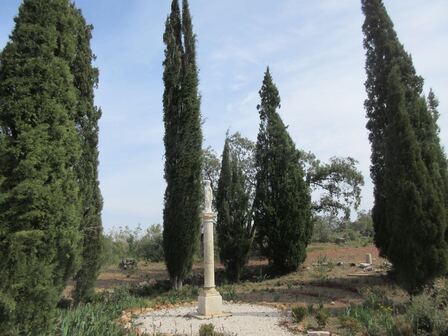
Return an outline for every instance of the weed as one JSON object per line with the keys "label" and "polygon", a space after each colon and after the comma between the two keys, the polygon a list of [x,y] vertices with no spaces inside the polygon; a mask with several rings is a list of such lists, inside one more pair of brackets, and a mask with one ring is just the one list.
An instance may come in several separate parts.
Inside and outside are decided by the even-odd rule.
{"label": "weed", "polygon": [[305,317],[307,313],[307,312],[306,308],[299,306],[295,307],[294,306],[291,310],[291,315],[295,323],[300,323]]}
{"label": "weed", "polygon": [[231,285],[227,285],[220,288],[222,289],[220,290],[224,300],[227,301],[236,301],[237,299],[237,295],[236,291],[235,286]]}
{"label": "weed", "polygon": [[316,320],[319,326],[319,327],[324,328],[328,322],[329,314],[328,310],[321,306],[317,311],[315,315]]}
{"label": "weed", "polygon": [[314,275],[319,281],[323,281],[328,279],[329,275],[334,268],[334,263],[329,260],[326,255],[320,255],[317,260],[317,264],[314,267]]}

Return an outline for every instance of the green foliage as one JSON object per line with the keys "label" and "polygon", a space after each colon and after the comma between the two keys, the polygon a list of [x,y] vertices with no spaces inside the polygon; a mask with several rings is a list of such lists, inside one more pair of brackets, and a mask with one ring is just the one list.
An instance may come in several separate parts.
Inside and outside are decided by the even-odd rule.
{"label": "green foliage", "polygon": [[371,174],[375,187],[374,191],[375,203],[372,212],[375,231],[375,242],[383,256],[388,257],[394,265],[398,281],[409,291],[414,291],[448,270],[447,221],[448,189],[447,162],[438,137],[437,116],[437,102],[434,96],[430,97],[429,108],[422,94],[423,79],[416,75],[411,58],[404,50],[397,37],[391,21],[381,0],[362,0],[362,7],[366,18],[363,26],[367,75],[366,88],[368,96],[365,105],[367,111],[369,136],[372,147],[372,158]]}
{"label": "green foliage", "polygon": [[176,289],[182,287],[183,280],[191,270],[194,256],[198,246],[200,223],[200,204],[202,199],[201,178],[202,150],[201,152],[202,138],[200,118],[200,98],[198,92],[198,71],[196,62],[195,39],[187,0],[183,1],[182,18],[180,11],[178,0],[172,0],[171,13],[166,22],[164,37],[165,49],[164,71],[163,78],[165,88],[163,98],[165,133],[164,139],[165,149],[165,178],[167,185],[165,193],[163,242],[166,265],[173,285]]}
{"label": "green foliage", "polygon": [[329,317],[329,311],[321,305],[317,310],[315,313],[315,318],[320,328],[324,328],[327,324]]}
{"label": "green foliage", "polygon": [[448,306],[438,305],[437,302],[440,298],[437,293],[431,292],[427,292],[413,298],[410,305],[406,312],[406,317],[412,326],[414,333],[420,335],[445,335],[448,330]]}
{"label": "green foliage", "polygon": [[145,300],[136,298],[129,294],[128,288],[124,287],[120,287],[111,292],[103,292],[92,297],[92,302],[87,304],[81,304],[72,309],[59,311],[57,327],[48,335],[59,335],[63,336],[80,335],[98,336],[103,335],[117,336],[134,335],[120,326],[117,321],[123,311],[130,308],[150,306],[152,303]]}
{"label": "green foliage", "polygon": [[40,0],[23,1],[15,21],[15,27],[5,48],[1,53],[0,72],[0,269],[1,316],[6,319],[0,322],[0,333],[13,335],[18,334],[40,335],[50,326],[54,315],[54,308],[67,280],[76,270],[79,260],[79,251],[81,212],[78,181],[75,171],[81,155],[81,146],[75,119],[78,101],[78,94],[71,68],[76,52],[75,19],[69,0],[44,1]]}
{"label": "green foliage", "polygon": [[438,191],[433,179],[424,162],[418,143],[416,134],[412,129],[411,120],[405,109],[405,95],[400,82],[400,75],[396,66],[391,72],[388,89],[389,95],[387,102],[390,107],[387,115],[388,125],[386,132],[385,171],[383,189],[387,199],[393,200],[385,205],[385,223],[388,227],[390,246],[385,250],[397,273],[397,279],[407,290],[412,291],[420,288],[435,277],[444,273],[448,267],[448,247],[444,235],[446,228],[446,220],[443,197]]}
{"label": "green foliage", "polygon": [[78,92],[78,105],[76,111],[75,119],[82,146],[81,158],[77,166],[77,172],[79,181],[81,197],[81,209],[82,257],[81,266],[75,277],[76,283],[73,295],[76,302],[87,301],[94,295],[94,285],[100,268],[102,225],[101,217],[102,199],[98,177],[98,122],[101,116],[101,112],[94,104],[94,91],[98,83],[98,69],[92,66],[95,57],[90,47],[93,26],[87,25],[81,12],[72,5],[77,27],[75,31],[77,42],[76,56],[71,65],[71,69],[74,76],[74,82]]}
{"label": "green foliage", "polygon": [[202,324],[200,327],[199,332],[199,336],[215,336],[214,325],[210,323],[211,324]]}
{"label": "green foliage", "polygon": [[256,228],[257,240],[262,252],[269,260],[275,272],[282,273],[295,270],[305,260],[306,252],[306,247],[310,240],[312,229],[310,219],[311,214],[309,189],[304,179],[304,172],[298,160],[299,156],[294,144],[288,133],[286,128],[277,112],[280,102],[279,94],[268,69],[265,74],[263,84],[260,91],[261,103],[258,107],[260,118],[260,124],[256,150],[256,165],[257,169],[254,208],[254,224]]}
{"label": "green foliage", "polygon": [[162,228],[160,224],[150,226],[147,230],[147,233],[142,237],[138,243],[137,252],[137,257],[143,259],[146,261],[159,262],[164,260],[163,241]]}
{"label": "green foliage", "polygon": [[319,192],[320,196],[318,201],[313,201],[312,208],[315,216],[320,215],[320,216],[341,217],[346,221],[350,218],[351,208],[358,209],[361,199],[361,188],[364,184],[364,179],[362,174],[355,166],[359,163],[351,157],[344,158],[338,157],[332,157],[328,163],[323,163],[314,156],[314,154],[300,151],[300,161],[306,169],[306,178],[312,192]]}
{"label": "green foliage", "polygon": [[303,321],[307,314],[307,310],[306,308],[301,306],[296,306],[298,307],[294,307],[291,309],[291,313],[293,320],[295,323],[299,323]]}
{"label": "green foliage", "polygon": [[160,224],[153,224],[147,229],[145,234],[142,234],[142,230],[140,226],[134,229],[130,229],[129,227],[119,228],[118,231],[114,231],[102,236],[102,251],[100,263],[102,266],[117,265],[124,258],[133,258],[137,260],[145,261],[158,262],[163,261],[163,243],[162,228]]}
{"label": "green foliage", "polygon": [[225,267],[228,279],[234,282],[239,282],[243,268],[247,262],[248,256],[252,241],[253,233],[251,210],[249,203],[249,194],[246,189],[244,176],[239,162],[237,156],[230,153],[229,140],[226,139],[223,152],[222,165],[218,186],[216,201],[216,205],[218,212],[216,228],[218,241],[219,253],[221,260]]}

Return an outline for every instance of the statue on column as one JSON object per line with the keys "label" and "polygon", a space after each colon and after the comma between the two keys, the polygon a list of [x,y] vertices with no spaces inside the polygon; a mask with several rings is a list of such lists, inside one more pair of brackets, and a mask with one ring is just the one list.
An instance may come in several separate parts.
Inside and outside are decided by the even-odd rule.
{"label": "statue on column", "polygon": [[205,180],[204,195],[204,212],[207,213],[212,213],[212,209],[213,193],[211,186],[211,182],[209,180]]}

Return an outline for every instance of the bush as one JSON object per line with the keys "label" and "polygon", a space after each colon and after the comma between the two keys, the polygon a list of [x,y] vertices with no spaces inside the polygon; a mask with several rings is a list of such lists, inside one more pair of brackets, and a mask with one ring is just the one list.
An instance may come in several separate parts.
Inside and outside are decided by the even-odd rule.
{"label": "bush", "polygon": [[162,228],[160,224],[156,224],[158,225],[153,225],[148,229],[146,234],[142,237],[138,243],[137,252],[137,256],[147,261],[156,262],[160,262],[164,260],[163,241]]}
{"label": "bush", "polygon": [[214,325],[210,323],[211,324],[204,324],[200,326],[199,332],[199,336],[225,336],[226,334],[214,331]]}
{"label": "bush", "polygon": [[319,327],[324,328],[328,322],[329,314],[328,310],[326,309],[321,305],[317,311],[315,315],[316,320],[319,326]]}
{"label": "bush", "polygon": [[200,326],[199,332],[199,336],[214,336],[215,334],[214,329],[214,325],[210,323],[211,324],[204,324]]}
{"label": "bush", "polygon": [[410,305],[406,313],[407,318],[412,325],[415,334],[432,335],[444,335],[448,330],[448,309],[436,306],[437,296],[430,296],[435,294],[433,293],[425,292],[423,294],[413,297]]}
{"label": "bush", "polygon": [[293,320],[295,323],[299,323],[304,319],[307,314],[307,312],[306,308],[299,306],[298,307],[294,307],[291,309],[291,313]]}

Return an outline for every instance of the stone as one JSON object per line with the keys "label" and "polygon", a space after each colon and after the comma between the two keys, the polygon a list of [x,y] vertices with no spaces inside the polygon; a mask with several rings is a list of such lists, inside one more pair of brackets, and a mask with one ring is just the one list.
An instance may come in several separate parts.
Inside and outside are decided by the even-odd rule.
{"label": "stone", "polygon": [[366,263],[371,265],[372,263],[372,256],[369,252],[367,255],[366,253],[366,261],[365,261]]}
{"label": "stone", "polygon": [[359,266],[360,268],[364,269],[371,266],[371,264],[367,263],[360,263]]}
{"label": "stone", "polygon": [[309,336],[331,336],[331,333],[327,331],[308,331],[307,334]]}
{"label": "stone", "polygon": [[222,298],[219,292],[214,288],[209,289],[205,289],[200,292],[198,299],[198,314],[202,316],[212,317],[214,316],[218,316],[222,315]]}

